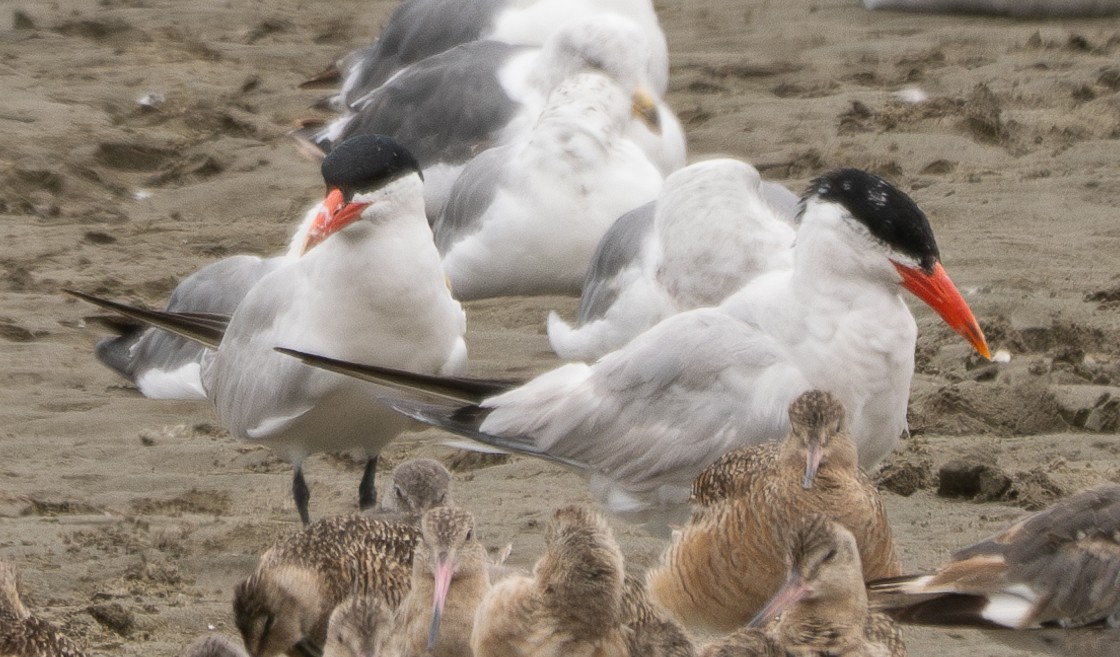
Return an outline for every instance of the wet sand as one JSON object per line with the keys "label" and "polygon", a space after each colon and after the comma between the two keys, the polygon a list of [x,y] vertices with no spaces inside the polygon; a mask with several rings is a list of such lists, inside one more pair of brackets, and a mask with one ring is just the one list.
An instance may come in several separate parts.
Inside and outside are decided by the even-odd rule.
{"label": "wet sand", "polygon": [[[340,54],[370,41],[394,2],[61,0],[8,4],[0,47],[0,214],[3,230],[0,289],[0,556],[20,567],[31,607],[56,622],[93,654],[175,656],[208,628],[234,635],[229,602],[233,587],[273,539],[298,527],[289,492],[291,468],[264,448],[238,443],[217,427],[206,403],[148,401],[96,362],[91,348],[102,331],[82,320],[96,311],[59,293],[63,286],[158,305],[179,279],[214,259],[241,252],[275,253],[320,189],[315,164],[301,158],[286,134],[301,118],[329,116],[310,107],[328,91],[296,87]],[[672,57],[670,101],[687,129],[692,160],[717,153],[742,157],[799,192],[813,175],[836,166],[862,166],[889,177],[914,196],[933,222],[944,263],[984,326],[993,348],[1009,350],[1010,364],[984,365],[928,309],[912,303],[921,331],[911,409],[912,436],[889,462],[881,480],[905,569],[931,568],[951,551],[1087,484],[1119,480],[1120,256],[1118,139],[1120,135],[1120,20],[1037,21],[866,12],[855,0],[793,0],[782,2],[658,2]],[[456,471],[457,497],[479,517],[479,535],[490,548],[513,542],[512,564],[530,565],[537,557],[545,518],[559,503],[588,499],[579,479],[546,463],[517,457],[506,463]],[[548,309],[574,314],[576,299],[548,297],[489,300],[468,304],[472,373],[523,378],[557,365],[543,330]],[[319,455],[306,463],[314,516],[352,511],[361,468],[354,458]],[[907,631],[911,656],[1014,655],[973,632]],[[978,499],[938,497],[938,469],[961,457],[982,468]],[[383,471],[414,455],[454,458],[434,430],[407,435],[385,451]],[[631,527],[617,526],[630,566],[643,569],[656,559],[662,545]],[[165,98],[151,109],[136,101],[150,93]],[[924,102],[900,101],[921,91]]]}

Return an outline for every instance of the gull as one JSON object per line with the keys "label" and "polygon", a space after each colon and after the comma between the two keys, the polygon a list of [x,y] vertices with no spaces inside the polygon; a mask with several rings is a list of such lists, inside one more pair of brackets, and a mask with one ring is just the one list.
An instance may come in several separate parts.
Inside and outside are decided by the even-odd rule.
{"label": "gull", "polygon": [[321,211],[306,235],[302,255],[258,280],[230,316],[167,313],[136,308],[78,293],[80,298],[200,342],[209,349],[201,364],[201,381],[222,425],[239,439],[265,444],[294,465],[293,494],[301,520],[307,525],[309,492],[302,471],[302,461],[309,453],[364,448],[368,460],[358,492],[362,509],[374,506],[376,458],[382,448],[408,425],[406,420],[377,401],[377,387],[302,366],[272,351],[280,344],[432,374],[453,374],[466,367],[465,314],[446,286],[423,209],[419,163],[397,142],[381,136],[367,136],[344,142],[323,161],[322,169],[328,192]]}
{"label": "gull", "polygon": [[505,0],[404,0],[394,10],[377,39],[371,46],[351,53],[342,63],[344,81],[338,99],[345,107],[384,83],[405,67],[464,43],[482,39],[524,46],[540,46],[563,22],[611,13],[627,17],[642,28],[651,49],[647,71],[656,92],[663,95],[667,90],[669,67],[667,43],[650,0],[534,0],[530,3]]}
{"label": "gull", "polygon": [[950,561],[933,573],[892,578],[867,584],[872,605],[904,623],[990,628],[995,637],[1012,644],[1059,654],[1120,655],[1120,540],[1120,485],[1109,484],[1083,491],[1019,521],[994,536],[954,552]]}
{"label": "gull", "polygon": [[662,185],[661,173],[625,132],[634,108],[626,92],[609,77],[592,72],[570,76],[553,90],[535,126],[524,139],[486,151],[469,162],[453,186],[447,204],[433,227],[436,244],[443,255],[442,263],[455,297],[462,300],[509,295],[578,293],[596,244],[618,216],[655,198]]}
{"label": "gull", "polygon": [[569,326],[554,312],[548,318],[549,339],[554,351],[564,359],[593,360],[621,347],[632,338],[672,314],[699,307],[714,306],[754,278],[767,272],[791,267],[797,197],[783,187],[762,181],[755,167],[735,159],[715,159],[691,165],[668,175],[654,205],[645,205],[619,218],[599,242],[583,283],[576,327]]}
{"label": "gull", "polygon": [[470,42],[415,63],[353,103],[346,113],[313,138],[323,148],[349,137],[364,134],[389,134],[412,152],[423,167],[428,217],[434,222],[445,205],[451,187],[468,161],[485,150],[521,139],[534,127],[551,91],[569,76],[583,72],[598,72],[609,76],[631,96],[642,118],[631,121],[626,130],[665,174],[684,165],[686,148],[683,130],[670,109],[651,89],[646,67],[650,52],[646,36],[632,20],[610,13],[562,22],[538,49],[494,41]]}
{"label": "gull", "polygon": [[702,308],[673,315],[592,364],[571,362],[523,384],[420,376],[307,353],[286,352],[321,367],[427,395],[421,402],[393,392],[384,396],[401,413],[500,449],[536,456],[569,466],[584,474],[593,495],[611,512],[654,529],[685,520],[691,483],[702,470],[731,449],[784,437],[789,431],[787,409],[793,398],[813,388],[831,393],[845,406],[861,468],[873,467],[892,450],[904,430],[917,334],[916,323],[901,294],[907,289],[929,305],[983,356],[991,356],[977,321],[941,265],[938,248],[926,216],[908,196],[878,176],[856,169],[839,169],[813,180],[803,198],[792,268],[760,276],[715,308]]}

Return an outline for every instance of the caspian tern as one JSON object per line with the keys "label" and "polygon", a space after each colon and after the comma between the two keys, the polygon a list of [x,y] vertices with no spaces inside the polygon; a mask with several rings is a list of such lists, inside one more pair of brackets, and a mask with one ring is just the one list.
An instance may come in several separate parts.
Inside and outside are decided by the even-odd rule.
{"label": "caspian tern", "polygon": [[763,182],[755,167],[735,159],[716,159],[693,164],[668,175],[654,206],[644,206],[616,220],[597,247],[583,284],[575,328],[553,313],[548,318],[549,339],[554,351],[563,359],[594,360],[625,345],[632,338],[672,314],[699,307],[716,305],[758,275],[792,266],[792,249],[797,197],[780,185]]}
{"label": "caspian tern", "polygon": [[450,197],[433,230],[454,295],[461,300],[510,295],[578,293],[597,243],[618,216],[657,197],[662,185],[662,174],[625,132],[635,111],[628,93],[606,75],[582,72],[567,79],[554,88],[535,126],[523,139],[486,151],[469,162],[453,186]]}
{"label": "caspian tern", "polygon": [[922,210],[904,193],[872,173],[842,168],[813,180],[803,198],[792,268],[758,277],[720,306],[675,314],[593,364],[569,363],[519,386],[411,375],[296,353],[308,363],[390,385],[429,392],[430,402],[391,398],[392,406],[408,416],[498,448],[538,456],[574,467],[588,478],[591,491],[611,512],[661,528],[684,519],[691,481],[707,466],[731,449],[783,437],[789,430],[786,408],[795,397],[812,388],[830,392],[845,405],[862,468],[871,468],[889,453],[906,427],[906,413],[918,328],[900,292],[903,287],[922,299],[986,358],[990,352],[974,316],[942,267],[933,232]]}
{"label": "caspian tern", "polygon": [[272,351],[276,345],[291,345],[348,359],[357,358],[419,372],[454,375],[466,365],[465,315],[447,288],[424,213],[419,165],[409,152],[388,137],[366,136],[344,142],[323,161],[322,170],[328,191],[322,210],[308,232],[301,257],[285,262],[255,284],[230,316],[152,311],[79,294],[81,298],[204,344],[210,349],[201,363],[202,384],[222,423],[236,438],[265,444],[294,464],[293,493],[302,521],[307,524],[309,493],[302,472],[302,461],[309,453],[363,448],[369,458],[360,489],[360,505],[365,509],[375,503],[373,480],[377,454],[408,422],[377,401],[377,387],[303,366]]}

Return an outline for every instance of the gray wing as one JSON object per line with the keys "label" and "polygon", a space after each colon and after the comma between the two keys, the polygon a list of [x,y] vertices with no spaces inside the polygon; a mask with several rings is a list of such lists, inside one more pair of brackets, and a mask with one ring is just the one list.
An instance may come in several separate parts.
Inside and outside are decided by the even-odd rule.
{"label": "gray wing", "polygon": [[441,255],[446,253],[456,242],[480,229],[482,217],[491,204],[504,177],[505,166],[517,149],[513,144],[488,149],[469,161],[452,186],[448,201],[433,227],[435,243]]}
{"label": "gray wing", "polygon": [[584,281],[577,316],[577,325],[582,325],[603,317],[617,298],[619,290],[617,276],[626,268],[637,261],[647,240],[654,232],[655,200],[625,214],[616,220],[598,244]]}
{"label": "gray wing", "polygon": [[1023,520],[996,536],[954,553],[954,562],[997,556],[1003,557],[1008,584],[1024,583],[1039,593],[1043,602],[1035,611],[1035,623],[1060,622],[1064,625],[1080,625],[1095,622],[1120,612],[1120,485],[1107,485],[1080,493]]}
{"label": "gray wing", "polygon": [[761,184],[762,195],[768,205],[792,226],[796,227],[797,219],[799,212],[800,198],[787,188],[779,183],[764,180]]}
{"label": "gray wing", "polygon": [[375,43],[351,56],[342,93],[343,102],[347,106],[381,85],[394,74],[405,67],[459,45],[480,39],[493,23],[494,17],[507,0],[405,0],[394,10]]}
{"label": "gray wing", "polygon": [[522,48],[495,41],[478,41],[459,46],[414,64],[362,99],[338,137],[339,142],[356,135],[382,134],[394,137],[406,147],[425,168],[437,162],[462,163],[491,144],[498,132],[508,123],[520,106],[506,94],[497,76],[502,65]]}
{"label": "gray wing", "polygon": [[786,431],[788,402],[811,386],[787,359],[773,338],[717,309],[704,308],[669,317],[594,364],[573,363],[551,371],[508,393],[487,400],[481,405],[490,412],[479,429],[570,462],[582,463],[630,495],[648,496],[664,486],[679,488],[686,499],[689,487],[701,470],[732,448],[782,437]]}
{"label": "gray wing", "polygon": [[[102,363],[139,385],[146,396],[158,398],[196,397],[185,390],[193,390],[195,381],[186,382],[186,389],[176,387],[177,373],[190,364],[199,364],[207,348],[199,344],[159,329],[137,327],[118,336],[102,339],[96,347],[96,355]],[[266,274],[279,265],[280,258],[264,259],[254,256],[242,255],[215,262],[187,277],[176,286],[166,306],[166,311],[230,315],[252,287]],[[145,381],[161,380],[168,387],[145,385]]]}

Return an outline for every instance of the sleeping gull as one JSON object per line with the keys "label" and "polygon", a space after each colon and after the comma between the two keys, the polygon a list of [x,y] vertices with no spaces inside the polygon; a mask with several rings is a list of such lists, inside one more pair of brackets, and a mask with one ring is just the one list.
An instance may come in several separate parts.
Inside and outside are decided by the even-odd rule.
{"label": "sleeping gull", "polygon": [[780,186],[766,185],[752,166],[738,160],[718,159],[693,164],[668,176],[654,206],[645,206],[615,221],[598,246],[583,284],[576,328],[569,325],[552,312],[548,320],[549,340],[555,352],[564,359],[594,360],[620,347],[667,316],[689,309],[715,305],[760,274],[792,266],[793,223],[795,211],[787,211],[789,191]]}
{"label": "sleeping gull", "polygon": [[404,148],[389,138],[368,136],[342,143],[321,165],[328,191],[323,210],[306,235],[303,254],[260,279],[229,317],[141,310],[79,294],[84,299],[198,341],[210,348],[201,365],[202,384],[222,424],[237,438],[265,444],[294,464],[293,493],[302,521],[307,524],[309,492],[302,474],[302,461],[309,453],[363,448],[369,458],[359,491],[362,508],[374,505],[373,480],[377,454],[408,422],[376,401],[377,387],[300,365],[272,351],[276,345],[286,345],[433,374],[453,374],[466,367],[465,316],[446,286],[424,212],[418,163]]}
{"label": "sleeping gull", "polygon": [[464,300],[505,295],[577,293],[596,245],[618,215],[655,198],[662,184],[660,172],[626,134],[633,107],[630,97],[609,78],[596,72],[574,75],[554,89],[533,130],[522,140],[484,152],[467,165],[453,187],[447,205],[433,227],[437,246],[443,255],[443,266],[456,298]]}
{"label": "sleeping gull", "polygon": [[338,99],[346,107],[383,84],[403,68],[462,44],[483,39],[524,46],[541,46],[560,25],[567,21],[614,13],[634,21],[644,32],[651,51],[647,68],[653,91],[661,95],[667,91],[669,65],[666,39],[660,27],[651,0],[534,0],[530,2],[510,0],[405,0],[394,10],[377,39],[371,46],[354,52],[343,62],[344,82]]}
{"label": "sleeping gull", "polygon": [[567,21],[539,48],[520,47],[494,41],[471,42],[416,63],[353,103],[352,109],[321,132],[316,139],[328,150],[331,143],[359,134],[385,134],[394,137],[414,153],[424,170],[428,216],[433,222],[445,204],[450,188],[468,160],[489,147],[511,143],[531,132],[552,90],[573,74],[596,71],[610,77],[627,91],[646,115],[656,115],[657,131],[636,118],[627,125],[630,137],[644,149],[665,175],[685,163],[685,134],[673,113],[651,90],[646,68],[650,52],[644,33],[632,21],[610,13],[593,18]]}

